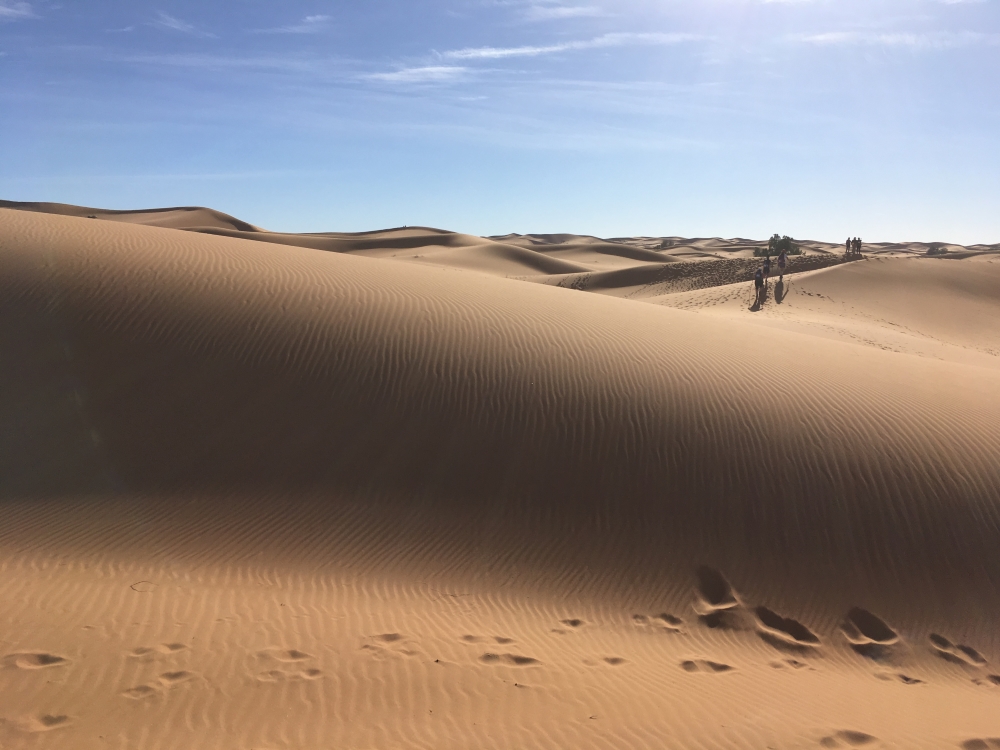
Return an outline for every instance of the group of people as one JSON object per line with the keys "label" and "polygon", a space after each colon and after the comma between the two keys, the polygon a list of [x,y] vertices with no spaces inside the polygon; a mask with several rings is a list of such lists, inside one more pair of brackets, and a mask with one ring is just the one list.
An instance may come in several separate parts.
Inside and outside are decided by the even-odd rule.
{"label": "group of people", "polygon": [[[754,281],[756,293],[755,306],[760,306],[766,298],[767,283],[771,272],[771,259],[769,254],[765,259],[762,265],[757,268],[754,277]],[[778,255],[777,262],[779,274],[779,282],[783,282],[783,277],[787,264],[787,255],[784,250]]]}
{"label": "group of people", "polygon": [[861,257],[862,249],[862,242],[860,238],[855,237],[854,239],[848,238],[845,244],[846,255],[849,257]]}

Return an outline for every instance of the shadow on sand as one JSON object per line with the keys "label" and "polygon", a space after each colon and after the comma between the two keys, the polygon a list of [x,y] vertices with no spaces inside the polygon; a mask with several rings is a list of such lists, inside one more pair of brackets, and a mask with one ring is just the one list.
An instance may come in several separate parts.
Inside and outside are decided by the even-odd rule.
{"label": "shadow on sand", "polygon": [[775,286],[774,293],[774,298],[777,304],[781,304],[787,295],[787,291],[783,281],[779,280]]}

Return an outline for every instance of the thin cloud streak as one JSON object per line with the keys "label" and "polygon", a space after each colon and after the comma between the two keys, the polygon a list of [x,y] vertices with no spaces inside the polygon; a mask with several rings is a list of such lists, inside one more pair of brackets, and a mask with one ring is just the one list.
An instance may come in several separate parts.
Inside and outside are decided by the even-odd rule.
{"label": "thin cloud streak", "polygon": [[846,32],[832,32],[817,34],[797,35],[791,38],[796,41],[823,46],[846,45],[858,45],[923,49],[951,49],[981,44],[1000,44],[1000,35],[965,31],[967,32],[895,33]]}
{"label": "thin cloud streak", "polygon": [[515,57],[533,57],[570,51],[641,45],[670,45],[704,40],[708,38],[701,35],[681,33],[609,33],[593,39],[569,42],[543,46],[527,46],[500,48],[490,47],[468,48],[444,52],[441,56],[450,59],[466,60],[487,59],[501,59]]}
{"label": "thin cloud streak", "polygon": [[30,4],[26,2],[9,2],[9,0],[0,0],[0,21],[13,21],[33,18],[37,18]]}
{"label": "thin cloud streak", "polygon": [[601,17],[609,15],[603,9],[595,6],[562,6],[532,5],[525,12],[525,18],[530,21],[558,20],[571,18],[590,17]]}
{"label": "thin cloud streak", "polygon": [[157,20],[153,21],[152,25],[194,36],[211,38],[215,38],[214,34],[200,30],[191,24],[176,18],[162,11],[159,11]]}
{"label": "thin cloud streak", "polygon": [[436,83],[453,81],[462,76],[469,70],[465,67],[455,66],[424,66],[420,67],[406,68],[393,72],[369,74],[362,77],[365,79],[393,83]]}
{"label": "thin cloud streak", "polygon": [[107,61],[126,63],[212,70],[265,70],[285,72],[308,73],[318,72],[322,61],[316,60],[293,59],[286,57],[232,57],[198,54],[138,54],[136,55],[118,55],[105,57]]}
{"label": "thin cloud streak", "polygon": [[291,25],[267,29],[259,29],[253,30],[253,33],[269,34],[314,34],[319,33],[328,28],[331,17],[327,15],[311,15],[305,17],[300,23]]}

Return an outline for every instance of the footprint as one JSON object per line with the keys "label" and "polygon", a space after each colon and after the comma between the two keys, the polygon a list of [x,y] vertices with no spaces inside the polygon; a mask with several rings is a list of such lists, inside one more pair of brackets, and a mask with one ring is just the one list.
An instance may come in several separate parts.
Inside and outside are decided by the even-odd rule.
{"label": "footprint", "polygon": [[160,675],[159,679],[164,685],[171,686],[190,680],[194,677],[193,673],[186,671],[176,671],[172,672],[166,672]]}
{"label": "footprint", "polygon": [[314,657],[297,649],[282,649],[272,648],[258,652],[258,656],[286,663],[303,661]]}
{"label": "footprint", "polygon": [[976,667],[986,666],[987,661],[978,651],[968,646],[953,643],[945,637],[932,632],[929,637],[933,649],[937,656],[952,663]]}
{"label": "footprint", "polygon": [[675,632],[679,632],[684,624],[681,618],[668,613],[663,613],[656,616],[652,619],[657,620],[661,628]]}
{"label": "footprint", "polygon": [[16,653],[7,655],[3,657],[2,662],[4,667],[28,670],[35,670],[55,667],[68,664],[69,660],[63,657],[49,653],[39,652],[31,652],[27,653]]}
{"label": "footprint", "polygon": [[582,620],[577,618],[570,619],[566,619],[561,621],[561,623],[569,627],[578,628],[584,625],[586,623]]}
{"label": "footprint", "polygon": [[542,665],[540,661],[531,657],[513,654],[509,654],[485,653],[480,657],[480,661],[485,664],[504,664],[521,667]]}
{"label": "footprint", "polygon": [[761,638],[774,647],[782,649],[792,649],[798,651],[807,651],[820,645],[820,639],[805,626],[801,623],[791,618],[786,618],[763,606],[757,606],[754,611],[758,621],[758,632]]}
{"label": "footprint", "polygon": [[193,672],[183,671],[163,672],[157,679],[156,684],[143,684],[123,690],[122,695],[133,700],[140,700],[151,697],[178,685],[191,680],[196,676]]}
{"label": "footprint", "polygon": [[321,679],[323,675],[322,671],[318,669],[313,668],[297,671],[269,670],[261,673],[257,675],[256,679],[261,682],[272,682],[299,681],[303,680],[312,681]]}
{"label": "footprint", "polygon": [[844,746],[851,747],[863,747],[871,744],[877,741],[877,738],[872,735],[863,732],[852,730],[841,730],[830,736],[823,737],[820,741],[820,745],[825,748],[835,748]]}
{"label": "footprint", "polygon": [[681,662],[680,667],[686,671],[691,673],[698,672],[723,673],[733,671],[735,668],[727,664],[717,662],[709,660],[686,660]]}
{"label": "footprint", "polygon": [[[401,655],[409,657],[419,656],[420,652],[408,646],[408,640],[400,633],[386,633],[368,637],[374,642],[360,646],[362,649],[380,657],[387,655]],[[462,636],[466,642],[474,642],[478,639],[474,636]],[[313,658],[308,655],[304,655],[304,658]]]}
{"label": "footprint", "polygon": [[858,607],[854,607],[850,610],[841,626],[842,631],[853,649],[862,656],[878,661],[887,658],[891,653],[892,647],[900,641],[898,634],[893,630],[880,618],[868,611]]}
{"label": "footprint", "polygon": [[989,750],[992,748],[1000,748],[1000,738],[978,738],[967,740],[961,743],[960,747],[964,750]]}
{"label": "footprint", "polygon": [[259,673],[256,678],[258,681],[267,682],[276,682],[285,679],[286,673],[281,670],[269,670],[264,672]]}
{"label": "footprint", "polygon": [[809,665],[794,659],[786,659],[783,661],[778,661],[770,662],[768,665],[775,669],[783,669],[786,665],[794,669],[802,669],[808,667]]}
{"label": "footprint", "polygon": [[505,637],[495,636],[494,637],[495,642],[501,645],[506,645],[514,643],[514,639]]}
{"label": "footprint", "polygon": [[69,717],[65,715],[58,715],[46,714],[39,716],[29,718],[21,721],[16,724],[17,728],[24,732],[33,733],[45,732],[65,726],[69,723]]}
{"label": "footprint", "polygon": [[159,692],[156,687],[144,684],[130,688],[129,688],[122,692],[122,695],[133,700],[139,700],[153,696]]}
{"label": "footprint", "polygon": [[477,636],[473,635],[463,635],[461,638],[462,641],[469,643],[476,643],[482,641],[483,639]]}
{"label": "footprint", "polygon": [[140,646],[129,652],[129,657],[145,661],[151,661],[161,657],[175,654],[187,649],[187,645],[180,643],[166,643],[151,647]]}
{"label": "footprint", "polygon": [[709,628],[740,629],[743,624],[739,611],[741,606],[731,586],[718,570],[702,565],[696,572],[698,580],[698,602],[695,607],[701,622]]}
{"label": "footprint", "polygon": [[614,666],[619,666],[626,663],[626,659],[619,657],[607,657],[603,659],[608,665]]}

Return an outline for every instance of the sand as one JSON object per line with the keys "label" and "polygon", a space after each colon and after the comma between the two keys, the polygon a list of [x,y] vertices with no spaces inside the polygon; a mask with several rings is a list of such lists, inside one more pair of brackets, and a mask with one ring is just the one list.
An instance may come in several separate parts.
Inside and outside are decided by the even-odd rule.
{"label": "sand", "polygon": [[[842,264],[837,246],[814,243],[762,305],[751,312],[749,241],[541,236],[478,238],[419,227],[364,234],[279,235],[205,208],[121,213],[50,205],[4,204],[0,225],[0,748],[623,748],[1000,747],[1000,514],[1000,257],[989,247],[961,248],[930,258],[921,244],[876,247],[866,260]],[[605,274],[638,274],[624,285]]]}

